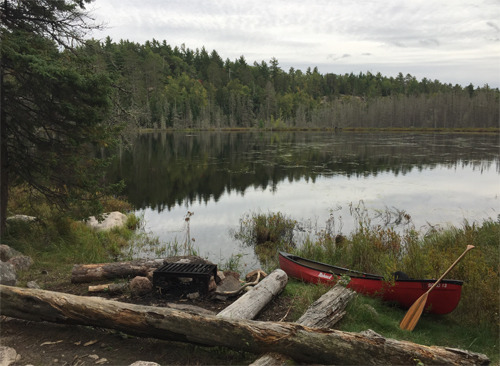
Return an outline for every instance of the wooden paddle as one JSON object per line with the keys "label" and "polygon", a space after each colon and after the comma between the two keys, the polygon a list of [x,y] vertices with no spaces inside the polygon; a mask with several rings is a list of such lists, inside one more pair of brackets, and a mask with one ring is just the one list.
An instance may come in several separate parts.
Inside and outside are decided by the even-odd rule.
{"label": "wooden paddle", "polygon": [[465,255],[470,250],[474,249],[474,245],[468,245],[466,250],[434,284],[431,288],[418,299],[414,303],[407,312],[405,316],[402,320],[399,325],[401,329],[405,329],[411,331],[414,329],[423,311],[429,294],[440,282],[455,266]]}

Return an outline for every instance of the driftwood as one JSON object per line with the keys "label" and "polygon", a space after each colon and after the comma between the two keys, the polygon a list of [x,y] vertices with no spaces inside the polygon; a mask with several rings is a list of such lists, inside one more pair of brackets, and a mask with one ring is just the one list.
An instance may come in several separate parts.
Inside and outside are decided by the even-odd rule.
{"label": "driftwood", "polygon": [[[355,292],[338,284],[313,303],[297,321],[296,323],[307,327],[330,328],[342,318],[345,314],[345,309],[349,301],[355,296]],[[285,356],[274,353],[268,353],[256,360],[251,366],[277,366],[290,364],[290,360]]]}
{"label": "driftwood", "polygon": [[326,329],[311,328],[292,323],[259,322],[248,320],[236,320],[223,317],[205,316],[188,313],[172,309],[137,305],[96,298],[78,296],[42,290],[22,288],[0,285],[2,300],[2,315],[34,321],[46,321],[67,324],[76,324],[114,329],[133,335],[210,346],[222,346],[232,349],[256,353],[277,352],[300,362],[312,362],[326,364],[350,364],[397,365],[413,363],[419,361],[427,365],[487,365],[490,361],[485,355],[433,346],[429,347],[403,341],[398,341],[371,334],[359,334]]}
{"label": "driftwood", "polygon": [[[285,272],[280,269],[274,271],[239,299],[218,314],[218,316],[236,319],[253,319],[262,309],[266,305],[280,292],[281,292],[288,282],[288,277]],[[257,278],[257,281],[260,276],[260,271]]]}

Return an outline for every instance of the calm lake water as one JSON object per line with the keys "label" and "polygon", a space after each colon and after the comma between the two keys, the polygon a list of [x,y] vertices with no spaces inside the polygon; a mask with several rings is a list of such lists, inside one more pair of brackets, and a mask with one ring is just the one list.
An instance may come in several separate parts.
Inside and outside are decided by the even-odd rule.
{"label": "calm lake water", "polygon": [[144,215],[147,230],[164,242],[176,240],[182,243],[186,240],[186,216],[188,211],[194,213],[190,221],[190,237],[195,239],[194,246],[201,255],[216,263],[222,263],[233,254],[244,253],[242,261],[251,269],[259,266],[251,250],[242,247],[230,237],[229,229],[238,229],[241,216],[254,212],[280,212],[294,219],[321,227],[332,213],[338,229],[347,234],[354,228],[354,219],[350,214],[350,205],[366,207],[371,217],[387,209],[393,212],[404,209],[411,217],[416,229],[426,230],[429,225],[460,225],[464,219],[480,222],[487,217],[496,218],[499,213],[500,174],[499,137],[493,135],[437,134],[335,133],[331,132],[229,133],[214,132],[178,133],[142,133],[136,137],[132,149],[120,151],[110,168],[108,176],[113,182],[123,178],[127,186],[124,192],[139,213]]}

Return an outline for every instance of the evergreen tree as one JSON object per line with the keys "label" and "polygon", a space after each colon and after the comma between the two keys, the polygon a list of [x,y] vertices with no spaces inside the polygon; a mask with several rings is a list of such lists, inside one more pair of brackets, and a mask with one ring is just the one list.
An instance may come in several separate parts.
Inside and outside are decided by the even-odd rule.
{"label": "evergreen tree", "polygon": [[108,123],[112,105],[110,99],[112,93],[111,82],[106,73],[96,69],[90,47],[86,51],[71,47],[81,42],[86,30],[93,28],[84,7],[88,0],[32,0],[28,1],[4,0],[0,4],[2,38],[1,43],[1,210],[1,228],[4,229],[7,212],[8,189],[11,184],[23,183],[42,193],[62,210],[78,203],[80,217],[99,213],[99,197],[117,186],[105,186],[101,169],[105,162],[91,157],[89,150],[90,145],[109,146],[118,132],[118,128]]}

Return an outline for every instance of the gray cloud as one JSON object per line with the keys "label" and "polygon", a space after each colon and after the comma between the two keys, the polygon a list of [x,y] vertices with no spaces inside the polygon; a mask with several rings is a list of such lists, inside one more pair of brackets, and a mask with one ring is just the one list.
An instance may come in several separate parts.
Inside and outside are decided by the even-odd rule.
{"label": "gray cloud", "polygon": [[424,47],[436,47],[440,46],[440,42],[436,39],[422,39],[424,40],[419,40],[419,43]]}
{"label": "gray cloud", "polygon": [[491,21],[489,21],[485,23],[487,24],[487,25],[493,28],[498,32],[500,32],[500,27],[498,25]]}
{"label": "gray cloud", "polygon": [[400,48],[406,48],[406,47],[403,43],[399,42],[391,42],[390,45]]}

